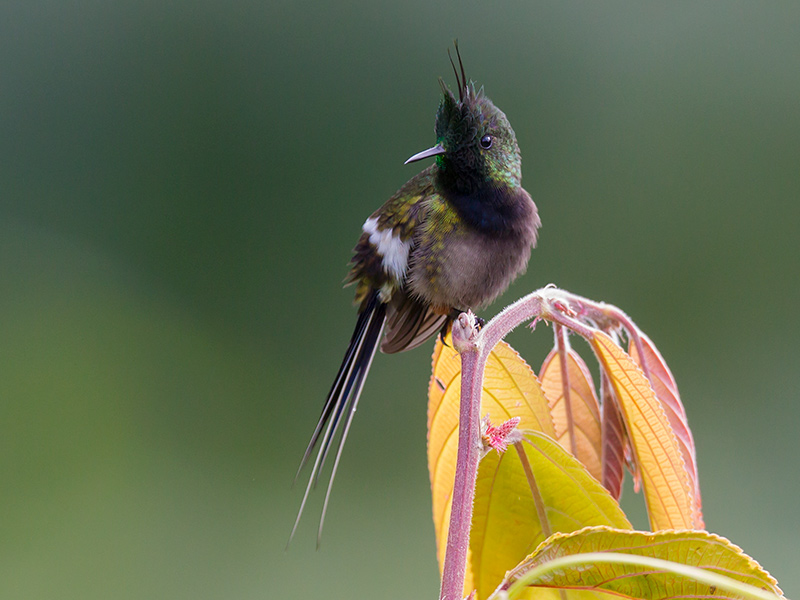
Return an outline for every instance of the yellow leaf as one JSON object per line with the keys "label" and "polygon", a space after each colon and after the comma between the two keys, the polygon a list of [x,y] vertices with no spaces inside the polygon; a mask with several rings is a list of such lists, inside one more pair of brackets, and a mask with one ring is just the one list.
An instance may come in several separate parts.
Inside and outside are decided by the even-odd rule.
{"label": "yellow leaf", "polygon": [[[695,527],[703,529],[702,507],[693,436],[689,428],[686,413],[678,392],[677,384],[669,368],[661,355],[651,340],[645,334],[640,332],[645,362],[653,388],[664,409],[668,419],[675,433],[692,485],[693,490]],[[631,340],[629,351],[631,358],[641,366],[642,362],[637,351],[636,344]]]}
{"label": "yellow leaf", "polygon": [[[452,341],[448,334],[446,347],[437,339],[433,355],[433,370],[429,388],[428,423],[428,461],[432,492],[434,522],[440,571],[443,565],[457,453],[461,363],[460,356],[452,347]],[[493,424],[501,423],[513,417],[521,417],[519,428],[540,431],[553,436],[554,430],[547,403],[536,376],[522,358],[506,342],[500,342],[490,354],[484,374],[481,415],[489,414]],[[468,568],[464,589],[470,589],[471,575]]]}
{"label": "yellow leaf", "polygon": [[539,372],[542,388],[548,400],[556,432],[556,440],[584,464],[589,472],[599,481],[602,479],[600,410],[589,370],[581,357],[572,348],[566,351],[566,369],[564,369],[557,349],[553,349],[545,360]]}
{"label": "yellow leaf", "polygon": [[[513,584],[535,568],[554,560],[586,553],[614,553],[665,560],[703,570],[783,596],[774,578],[755,561],[725,538],[703,531],[668,531],[652,533],[618,530],[607,527],[590,527],[573,533],[553,535],[508,574],[498,589],[508,590]],[[696,579],[657,568],[625,564],[611,564],[596,560],[569,568],[565,567],[553,569],[530,583],[521,595],[513,594],[514,598],[540,598],[543,591],[552,593],[553,589],[569,590],[564,594],[571,600],[590,591],[598,597],[652,600],[712,598],[723,600],[739,600],[742,596],[717,585],[700,582]]]}
{"label": "yellow leaf", "polygon": [[591,343],[608,376],[621,410],[634,454],[634,458],[641,474],[650,523],[652,530],[673,529],[693,529],[696,525],[694,521],[695,506],[692,494],[692,485],[675,435],[663,407],[636,363],[604,333],[596,332]]}
{"label": "yellow leaf", "polygon": [[[476,486],[470,548],[470,570],[472,574],[472,585],[477,591],[477,598],[484,599],[495,589],[508,570],[516,565],[553,532],[571,532],[590,525],[608,525],[620,528],[630,528],[630,524],[619,506],[602,485],[587,472],[583,464],[552,439],[540,433],[528,432],[526,439],[500,455],[491,451],[480,462]],[[524,451],[531,478],[527,474],[519,453]]]}

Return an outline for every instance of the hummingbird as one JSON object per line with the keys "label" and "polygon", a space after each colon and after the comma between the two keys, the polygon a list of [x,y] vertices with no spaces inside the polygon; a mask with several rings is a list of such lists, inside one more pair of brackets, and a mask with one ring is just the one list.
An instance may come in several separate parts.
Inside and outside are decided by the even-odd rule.
{"label": "hummingbird", "polygon": [[346,284],[355,284],[355,303],[359,307],[356,326],[298,470],[298,476],[319,445],[311,473],[290,539],[294,536],[311,489],[315,487],[337,434],[341,430],[319,524],[317,540],[318,547],[332,486],[359,398],[377,347],[389,354],[414,349],[440,331],[443,337],[453,320],[462,312],[483,307],[500,295],[518,275],[525,271],[540,225],[537,208],[528,192],[521,186],[521,158],[516,136],[506,116],[466,74],[456,42],[457,69],[448,49],[448,55],[455,75],[458,98],[439,77],[442,94],[435,121],[436,144],[406,159],[405,165],[431,158],[435,161],[411,179],[365,221],[354,251]]}

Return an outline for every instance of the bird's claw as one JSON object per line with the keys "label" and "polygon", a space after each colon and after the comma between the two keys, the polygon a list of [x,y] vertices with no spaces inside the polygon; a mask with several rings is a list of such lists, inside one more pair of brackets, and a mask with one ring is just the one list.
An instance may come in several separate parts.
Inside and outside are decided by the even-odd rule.
{"label": "bird's claw", "polygon": [[446,340],[446,337],[449,331],[451,323],[448,319],[440,330],[438,336],[439,339],[444,346],[450,347]]}

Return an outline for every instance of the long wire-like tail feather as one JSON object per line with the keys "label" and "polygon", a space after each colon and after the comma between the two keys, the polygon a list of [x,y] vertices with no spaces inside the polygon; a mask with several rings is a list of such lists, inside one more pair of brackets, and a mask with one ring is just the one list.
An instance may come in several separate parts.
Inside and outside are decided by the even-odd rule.
{"label": "long wire-like tail feather", "polygon": [[340,426],[344,417],[345,426],[339,439],[335,459],[327,489],[319,525],[317,543],[319,547],[323,524],[333,483],[341,455],[366,377],[370,367],[382,333],[386,314],[386,305],[379,300],[377,292],[373,292],[359,316],[353,335],[342,363],[324,405],[319,419],[303,457],[295,480],[310,458],[319,442],[319,447],[296,519],[287,544],[291,542],[299,523],[311,490],[316,484]]}
{"label": "long wire-like tail feather", "polygon": [[[359,341],[363,339],[369,321],[375,308],[369,305],[360,314],[353,334],[339,370],[323,407],[321,415],[305,451],[294,480],[295,482],[308,461],[316,446],[323,429],[329,421],[331,414],[337,409],[337,402],[342,394],[342,389],[355,363],[354,358],[358,350]],[[325,440],[328,436],[326,430],[326,434],[323,438],[323,446],[325,446]],[[328,430],[333,423],[330,421]]]}

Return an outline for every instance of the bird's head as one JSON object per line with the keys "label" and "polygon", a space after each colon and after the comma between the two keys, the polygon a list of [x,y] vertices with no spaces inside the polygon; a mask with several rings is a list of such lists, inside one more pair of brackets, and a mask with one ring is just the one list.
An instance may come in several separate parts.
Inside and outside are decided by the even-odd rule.
{"label": "bird's head", "polygon": [[436,146],[410,157],[406,164],[435,155],[441,182],[458,193],[469,193],[482,186],[519,186],[521,182],[521,157],[515,134],[507,118],[475,84],[466,78],[460,55],[456,46],[460,72],[453,63],[458,89],[458,98],[440,78],[443,95],[436,117],[435,131],[437,142]]}

